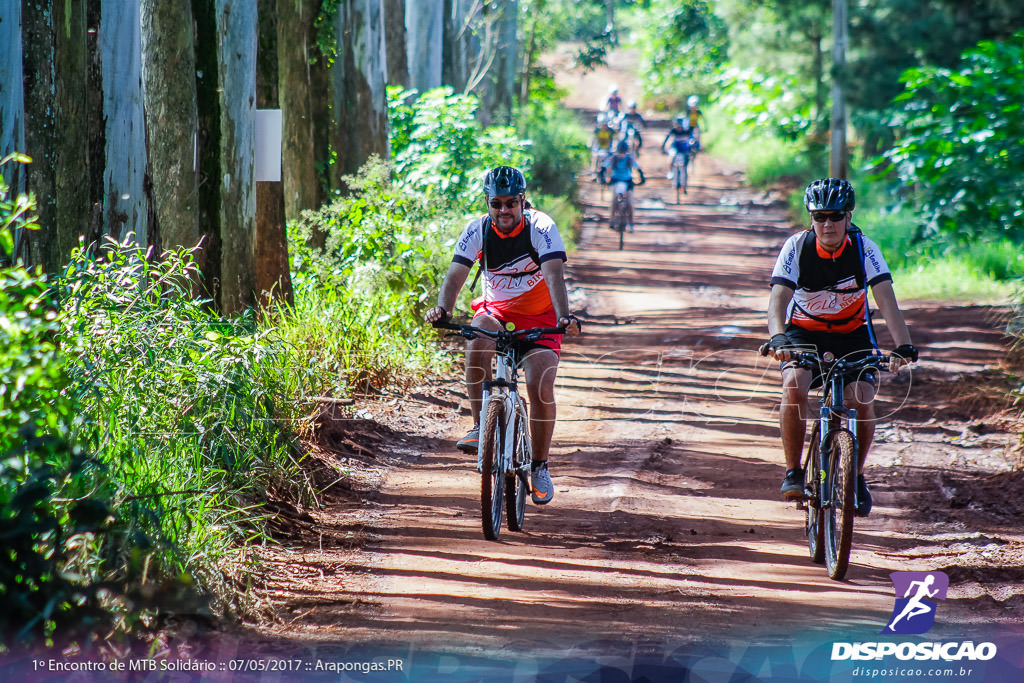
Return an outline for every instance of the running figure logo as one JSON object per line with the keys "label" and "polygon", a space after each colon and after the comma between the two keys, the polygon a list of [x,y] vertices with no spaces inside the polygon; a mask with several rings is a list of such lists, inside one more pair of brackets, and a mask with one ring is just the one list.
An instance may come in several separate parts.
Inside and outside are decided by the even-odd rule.
{"label": "running figure logo", "polygon": [[942,571],[930,572],[894,572],[889,575],[894,585],[896,597],[892,615],[888,624],[880,633],[886,634],[923,634],[933,626],[937,603],[933,600],[945,600],[949,582],[948,576]]}

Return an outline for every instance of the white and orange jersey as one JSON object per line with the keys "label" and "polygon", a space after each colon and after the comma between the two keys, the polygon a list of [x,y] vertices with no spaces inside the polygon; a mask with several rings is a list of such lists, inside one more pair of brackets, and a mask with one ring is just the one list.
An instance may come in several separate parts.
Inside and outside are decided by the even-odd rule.
{"label": "white and orange jersey", "polygon": [[519,226],[508,235],[503,235],[495,229],[489,216],[482,216],[470,222],[457,241],[453,261],[470,267],[483,256],[484,230],[488,230],[486,241],[487,250],[484,277],[483,295],[488,308],[499,314],[506,312],[529,316],[545,314],[553,309],[546,283],[539,265],[551,259],[566,260],[566,251],[554,222],[547,214],[528,208]]}
{"label": "white and orange jersey", "polygon": [[771,277],[771,285],[779,284],[792,288],[794,293],[789,312],[790,322],[807,330],[848,333],[867,323],[866,286],[872,286],[883,281],[890,281],[892,277],[877,245],[862,235],[863,256],[859,264],[854,242],[849,233],[839,250],[831,254],[820,248],[812,230],[791,236],[782,248]]}

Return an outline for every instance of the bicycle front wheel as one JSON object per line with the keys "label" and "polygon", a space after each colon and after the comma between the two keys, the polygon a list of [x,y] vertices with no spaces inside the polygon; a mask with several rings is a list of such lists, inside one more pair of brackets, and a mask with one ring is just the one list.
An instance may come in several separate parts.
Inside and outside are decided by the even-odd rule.
{"label": "bicycle front wheel", "polygon": [[826,557],[826,565],[830,578],[840,581],[845,575],[848,568],[852,541],[854,514],[854,491],[856,476],[856,455],[854,451],[854,441],[851,433],[845,430],[837,430],[830,435],[828,443],[829,449],[829,474],[828,478],[831,503],[825,515]]}
{"label": "bicycle front wheel", "polygon": [[527,413],[520,403],[520,410],[517,411],[512,448],[513,460],[513,471],[506,472],[505,485],[505,496],[507,520],[507,525],[510,531],[522,531],[525,517],[526,498],[529,486],[528,469],[532,458]]}
{"label": "bicycle front wheel", "polygon": [[482,468],[481,473],[481,502],[482,526],[485,537],[490,540],[497,540],[500,533],[505,490],[504,471],[502,454],[504,430],[504,401],[497,397],[489,401],[480,439]]}
{"label": "bicycle front wheel", "polygon": [[806,513],[805,530],[808,542],[810,560],[819,564],[824,563],[825,548],[824,535],[824,517],[821,505],[821,473],[819,461],[820,443],[820,422],[815,422],[808,447],[804,468],[806,475],[806,488],[811,492],[806,504]]}

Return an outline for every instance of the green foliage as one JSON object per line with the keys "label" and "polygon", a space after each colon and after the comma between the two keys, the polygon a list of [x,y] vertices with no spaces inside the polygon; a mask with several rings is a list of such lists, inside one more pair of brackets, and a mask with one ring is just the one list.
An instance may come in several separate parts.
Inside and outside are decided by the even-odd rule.
{"label": "green foliage", "polygon": [[1024,242],[1024,118],[1021,114],[1024,95],[1024,31],[1005,43],[983,42],[964,55],[959,70],[930,67],[910,70],[904,75],[906,91],[895,100],[904,110],[893,116],[892,123],[904,131],[902,139],[884,155],[908,197],[923,208],[929,232],[941,231],[969,240],[983,235],[1000,234]]}
{"label": "green foliage", "polygon": [[475,203],[481,192],[480,182],[487,170],[499,165],[517,166],[529,177],[532,159],[511,128],[503,127],[482,128],[475,117],[480,101],[472,94],[455,94],[451,87],[436,88],[422,94],[413,102],[416,93],[391,85],[388,89],[390,137],[396,176],[412,191],[419,193],[427,200],[440,202],[443,206],[464,207]]}
{"label": "green foliage", "polygon": [[[410,368],[424,367],[435,361],[435,348],[424,346],[434,338],[434,333],[422,320],[422,314],[432,303],[451,256],[451,248],[463,214],[455,210],[450,218],[435,215],[436,205],[421,192],[391,180],[389,167],[378,159],[371,159],[358,176],[345,178],[353,192],[288,227],[293,259],[292,273],[296,302],[294,311],[286,312],[277,326],[300,361],[315,367],[322,381],[313,390],[322,394],[343,395],[355,390],[377,390],[402,380]],[[327,236],[323,247],[315,246],[314,233]]]}
{"label": "green foliage", "polygon": [[528,139],[529,149],[533,156],[532,172],[528,177],[532,194],[536,192],[575,199],[578,191],[576,172],[590,161],[587,145],[587,134],[573,113],[558,104],[532,100],[517,111],[517,127],[521,136]]}
{"label": "green foliage", "polygon": [[[50,640],[59,629],[65,635],[91,631],[101,620],[99,571],[104,559],[93,551],[93,539],[105,529],[110,511],[109,488],[104,468],[74,445],[75,427],[81,420],[68,390],[70,383],[66,358],[59,345],[60,324],[56,301],[43,274],[16,266],[0,269],[0,362],[4,375],[0,390],[0,539],[0,599],[6,607],[0,614],[0,650],[16,641]],[[25,195],[10,197],[10,189],[0,176],[0,247],[5,257],[12,255],[15,229],[38,229],[33,217],[35,202]],[[27,158],[14,154],[3,161],[27,162]],[[104,588],[107,597],[114,591]]]}
{"label": "green foliage", "polygon": [[707,0],[653,0],[644,17],[645,32],[641,41],[647,77],[646,90],[655,95],[674,94],[683,95],[695,92],[706,94],[714,75],[727,61],[729,50],[728,28]]}

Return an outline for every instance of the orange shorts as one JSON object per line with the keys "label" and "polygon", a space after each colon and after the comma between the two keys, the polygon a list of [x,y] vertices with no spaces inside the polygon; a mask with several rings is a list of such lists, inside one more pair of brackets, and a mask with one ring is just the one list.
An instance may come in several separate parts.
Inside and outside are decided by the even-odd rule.
{"label": "orange shorts", "polygon": [[[491,309],[481,296],[472,302],[472,306],[474,313],[474,318],[486,314],[491,316],[503,323],[512,323],[517,330],[536,328],[552,328],[557,327],[557,318],[553,309],[539,315],[524,315],[507,312],[499,312]],[[560,350],[562,335],[556,334],[550,334],[543,337],[534,342],[523,342],[529,345],[550,348],[560,355]]]}

